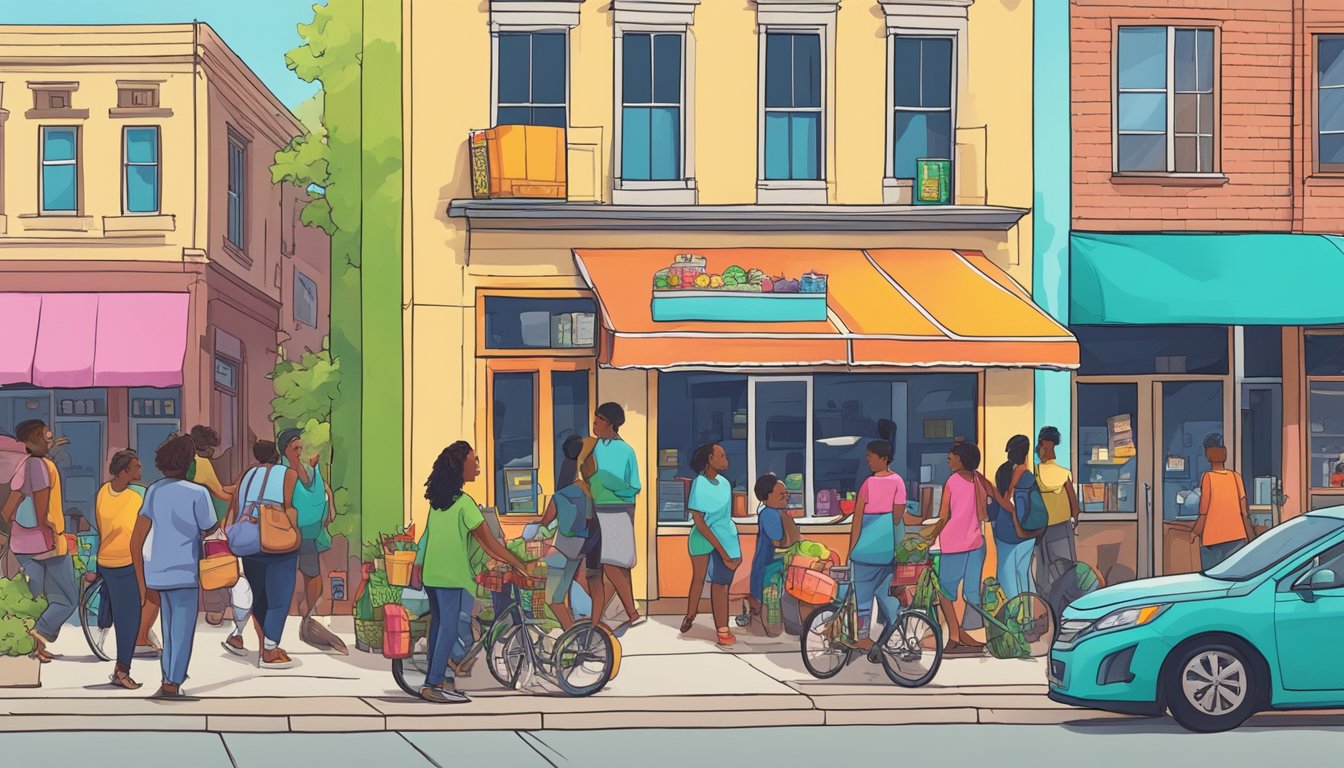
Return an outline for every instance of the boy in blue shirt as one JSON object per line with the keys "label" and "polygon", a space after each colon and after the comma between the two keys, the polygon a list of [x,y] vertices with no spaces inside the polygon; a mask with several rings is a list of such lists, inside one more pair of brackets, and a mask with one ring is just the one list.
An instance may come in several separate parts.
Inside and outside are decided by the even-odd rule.
{"label": "boy in blue shirt", "polygon": [[788,492],[784,483],[775,474],[766,474],[759,478],[754,485],[754,494],[761,504],[758,514],[758,536],[750,574],[750,608],[752,615],[758,617],[767,635],[773,637],[779,635],[782,628],[766,619],[772,611],[763,609],[766,598],[765,592],[767,585],[774,583],[775,588],[771,593],[773,613],[778,614],[779,591],[782,587],[783,562],[776,550],[790,546],[801,538],[792,518],[787,514]]}

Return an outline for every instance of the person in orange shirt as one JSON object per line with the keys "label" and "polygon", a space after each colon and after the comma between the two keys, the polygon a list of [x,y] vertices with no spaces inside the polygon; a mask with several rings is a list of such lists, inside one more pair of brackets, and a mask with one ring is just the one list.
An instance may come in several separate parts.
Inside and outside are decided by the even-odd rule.
{"label": "person in orange shirt", "polygon": [[1227,449],[1220,445],[1210,445],[1204,450],[1212,468],[1202,476],[1199,517],[1192,531],[1192,539],[1200,542],[1201,568],[1206,571],[1223,561],[1247,544],[1253,536],[1244,484],[1240,474],[1226,468]]}

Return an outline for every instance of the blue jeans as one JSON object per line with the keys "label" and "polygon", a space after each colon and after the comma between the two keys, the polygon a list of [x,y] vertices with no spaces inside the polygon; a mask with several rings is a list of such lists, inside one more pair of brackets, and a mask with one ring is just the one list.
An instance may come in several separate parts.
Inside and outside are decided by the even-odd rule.
{"label": "blue jeans", "polygon": [[1201,570],[1207,571],[1228,558],[1247,544],[1247,540],[1241,539],[1208,546],[1200,546],[1200,552]]}
{"label": "blue jeans", "polygon": [[280,555],[266,554],[243,558],[243,570],[253,592],[253,614],[261,623],[266,640],[278,646],[281,640],[295,588],[299,555],[297,551]]}
{"label": "blue jeans", "polygon": [[874,565],[856,562],[851,562],[852,573],[858,612],[858,630],[860,638],[867,637],[873,602],[876,597],[881,624],[885,626],[899,615],[901,607],[897,598],[890,595],[889,585],[894,575],[894,565],[890,563],[882,565]]}
{"label": "blue jeans", "polygon": [[[981,580],[985,557],[985,550],[982,546],[969,552],[955,553],[944,553],[940,554],[939,573],[939,583],[941,590],[948,599],[954,601],[958,595],[959,588],[966,603],[981,606]],[[983,627],[983,619],[977,611],[967,607],[963,614],[962,627],[966,629],[977,629]]]}
{"label": "blue jeans", "polygon": [[38,560],[26,555],[15,555],[28,582],[30,592],[34,597],[45,596],[49,604],[36,622],[35,631],[48,642],[55,642],[63,625],[76,611],[79,599],[79,589],[76,584],[76,578],[72,556],[67,555]]}
{"label": "blue jeans", "polygon": [[[198,615],[199,588],[191,588],[158,590],[161,604],[161,627],[162,641],[161,664],[164,683],[180,686],[185,681],[192,652]],[[131,632],[129,636],[134,637],[135,632]]]}
{"label": "blue jeans", "polygon": [[134,566],[112,567],[99,565],[98,572],[104,583],[101,597],[99,626],[102,627],[102,613],[109,610],[116,638],[116,666],[129,672],[131,665],[141,618],[141,598]]}
{"label": "blue jeans", "polygon": [[1013,544],[1003,542],[996,539],[997,563],[997,577],[1006,598],[1011,598],[1019,594],[1032,590],[1031,573],[1031,562],[1035,547],[1035,541],[1031,539]]}
{"label": "blue jeans", "polygon": [[471,614],[474,598],[466,589],[426,587],[431,617],[429,632],[426,687],[434,687],[454,677],[448,667],[448,661],[458,662],[463,658],[471,644]]}

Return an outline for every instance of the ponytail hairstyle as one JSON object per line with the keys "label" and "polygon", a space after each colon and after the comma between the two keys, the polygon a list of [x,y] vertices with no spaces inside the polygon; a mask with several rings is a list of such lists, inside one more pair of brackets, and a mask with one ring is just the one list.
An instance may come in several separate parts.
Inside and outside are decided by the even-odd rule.
{"label": "ponytail hairstyle", "polygon": [[1008,494],[1013,474],[1017,466],[1025,464],[1031,449],[1031,442],[1029,437],[1020,434],[1012,437],[1007,443],[1005,449],[1008,458],[998,469],[995,476],[995,484],[1001,494]]}
{"label": "ponytail hairstyle", "polygon": [[425,484],[426,488],[425,496],[433,509],[448,509],[461,496],[465,482],[463,473],[466,458],[473,450],[469,443],[459,440],[444,449],[439,455]]}
{"label": "ponytail hairstyle", "polygon": [[973,472],[979,469],[981,461],[981,455],[980,451],[976,445],[972,443],[966,442],[964,438],[958,437],[948,452],[957,456],[961,462],[964,470]]}
{"label": "ponytail hairstyle", "polygon": [[711,442],[705,443],[696,448],[692,454],[689,464],[690,468],[697,476],[703,474],[707,468],[714,449],[719,444]]}
{"label": "ponytail hairstyle", "polygon": [[898,429],[897,425],[894,421],[887,419],[880,419],[877,423],[877,431],[879,439],[894,445]]}

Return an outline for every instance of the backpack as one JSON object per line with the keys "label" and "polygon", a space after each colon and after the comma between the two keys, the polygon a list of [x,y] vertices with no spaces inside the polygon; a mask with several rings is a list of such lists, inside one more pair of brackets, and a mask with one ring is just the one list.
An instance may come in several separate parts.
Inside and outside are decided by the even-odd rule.
{"label": "backpack", "polygon": [[1021,495],[1027,496],[1029,504],[1018,504],[1017,512],[1019,524],[1023,531],[1031,538],[1039,537],[1044,531],[1048,525],[1048,510],[1037,480],[1032,486],[1029,492]]}

